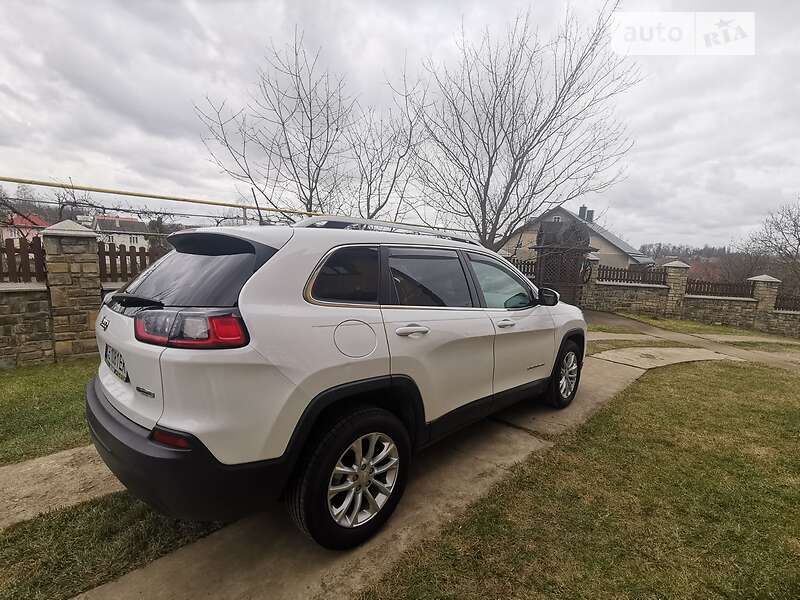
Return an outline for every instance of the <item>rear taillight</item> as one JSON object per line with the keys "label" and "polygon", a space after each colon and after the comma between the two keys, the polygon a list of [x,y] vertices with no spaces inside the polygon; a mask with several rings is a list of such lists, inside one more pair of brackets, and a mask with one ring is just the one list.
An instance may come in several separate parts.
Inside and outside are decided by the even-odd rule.
{"label": "rear taillight", "polygon": [[206,311],[195,309],[183,310],[147,310],[137,313],[134,322],[135,336],[137,340],[150,344],[181,348],[204,349],[235,348],[245,346],[249,340],[243,321],[237,313],[220,313],[219,309]]}

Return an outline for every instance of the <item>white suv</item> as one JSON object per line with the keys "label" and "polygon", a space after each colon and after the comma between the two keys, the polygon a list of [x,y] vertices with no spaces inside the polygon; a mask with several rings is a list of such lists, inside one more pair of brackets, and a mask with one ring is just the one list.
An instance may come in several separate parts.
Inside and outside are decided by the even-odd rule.
{"label": "white suv", "polygon": [[283,497],[296,524],[324,547],[347,548],[366,540],[388,519],[403,494],[413,453],[459,428],[519,400],[542,395],[557,408],[567,406],[577,393],[587,330],[580,309],[559,302],[555,291],[536,288],[506,260],[474,243],[432,235],[398,232],[399,226],[337,217],[314,217],[292,227],[220,227],[180,232],[169,237],[175,249],[104,301],[95,327],[102,360],[97,377],[86,386],[87,418],[97,450],[114,473],[136,495],[167,514],[182,518],[227,519],[265,505],[265,499]]}

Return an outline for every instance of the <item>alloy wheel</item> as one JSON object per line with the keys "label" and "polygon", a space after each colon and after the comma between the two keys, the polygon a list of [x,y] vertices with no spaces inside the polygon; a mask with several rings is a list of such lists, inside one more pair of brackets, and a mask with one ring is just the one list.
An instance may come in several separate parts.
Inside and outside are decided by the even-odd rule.
{"label": "alloy wheel", "polygon": [[564,355],[560,369],[559,391],[562,398],[569,398],[573,392],[577,383],[578,373],[578,361],[575,352],[571,351]]}
{"label": "alloy wheel", "polygon": [[344,450],[335,465],[329,481],[328,492],[328,508],[331,516],[338,525],[348,528],[358,527],[373,518],[382,508],[389,498],[395,486],[399,467],[399,456],[397,446],[389,436],[383,433],[373,432],[360,437]]}

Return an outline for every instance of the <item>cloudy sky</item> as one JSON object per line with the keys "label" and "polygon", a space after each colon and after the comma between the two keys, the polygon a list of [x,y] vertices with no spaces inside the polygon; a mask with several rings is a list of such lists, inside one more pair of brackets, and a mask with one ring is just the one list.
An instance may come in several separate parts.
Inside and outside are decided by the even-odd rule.
{"label": "cloudy sky", "polygon": [[[427,55],[444,58],[452,51],[454,33],[463,21],[467,31],[502,27],[519,10],[529,7],[544,32],[563,14],[566,3],[475,0],[337,1],[308,0],[147,2],[0,0],[0,174],[19,177],[66,180],[92,185],[227,200],[237,197],[233,184],[210,163],[202,142],[203,128],[192,108],[207,96],[241,105],[251,94],[267,43],[287,41],[296,25],[302,27],[309,45],[322,47],[327,65],[347,75],[351,89],[368,102],[381,103],[387,98],[386,79],[397,75],[405,59],[411,66]],[[645,79],[617,103],[636,145],[626,158],[627,178],[611,190],[584,200],[602,216],[605,225],[635,245],[655,241],[698,244],[726,244],[741,237],[770,210],[800,195],[800,4],[797,0],[749,2],[735,0],[679,2],[632,0],[623,3],[623,10],[718,11],[756,11],[756,56],[659,56],[638,58]]]}

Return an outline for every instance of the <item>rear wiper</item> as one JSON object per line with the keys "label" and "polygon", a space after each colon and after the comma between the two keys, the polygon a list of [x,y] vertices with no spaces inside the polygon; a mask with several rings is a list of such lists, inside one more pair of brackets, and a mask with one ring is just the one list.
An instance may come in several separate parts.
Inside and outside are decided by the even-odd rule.
{"label": "rear wiper", "polygon": [[163,303],[157,300],[123,292],[112,295],[112,299],[127,307],[164,307]]}

